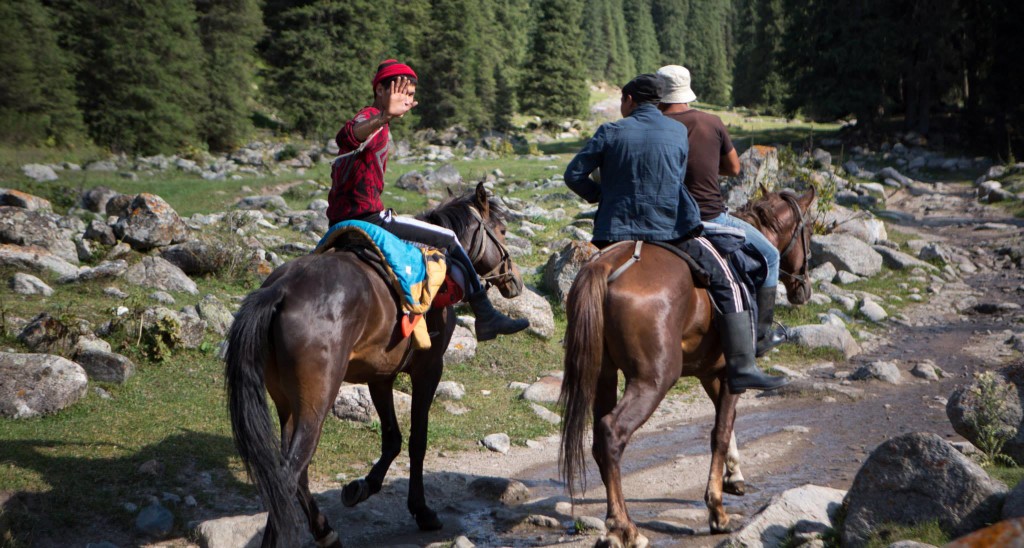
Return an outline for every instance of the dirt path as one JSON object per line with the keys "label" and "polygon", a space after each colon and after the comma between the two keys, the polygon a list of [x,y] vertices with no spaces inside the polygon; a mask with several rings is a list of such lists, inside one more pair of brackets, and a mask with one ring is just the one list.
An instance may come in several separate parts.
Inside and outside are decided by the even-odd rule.
{"label": "dirt path", "polygon": [[[935,284],[938,291],[928,303],[907,307],[903,321],[891,323],[885,333],[863,343],[865,352],[849,363],[836,364],[838,371],[853,371],[858,364],[879,360],[897,360],[905,376],[902,385],[855,382],[865,396],[855,401],[818,396],[799,398],[761,398],[751,394],[742,399],[736,427],[749,493],[743,497],[726,496],[727,509],[740,526],[775,494],[808,483],[846,489],[872,448],[888,438],[905,432],[928,431],[958,441],[945,415],[945,401],[954,388],[980,368],[994,367],[1011,356],[1004,331],[1023,321],[1020,310],[1003,315],[959,314],[964,301],[1024,303],[1024,277],[1020,270],[1000,269],[993,250],[1022,234],[1023,221],[1006,217],[999,209],[977,205],[968,186],[939,183],[903,190],[888,199],[889,207],[913,215],[914,219],[895,223],[899,230],[968,250],[979,271],[957,281]],[[571,536],[563,528],[575,516],[605,517],[604,490],[593,462],[588,470],[588,488],[584,499],[571,509],[557,476],[558,438],[553,436],[530,448],[516,446],[506,455],[476,451],[443,456],[431,450],[426,462],[428,500],[447,524],[439,533],[421,534],[405,513],[406,467],[393,465],[389,482],[381,492],[353,510],[340,506],[338,489],[323,489],[318,496],[347,546],[421,546],[465,535],[479,546],[593,545],[597,535]],[[677,396],[666,400],[628,446],[624,466],[624,486],[631,515],[654,546],[712,546],[728,538],[723,535],[709,536],[703,494],[709,463],[708,445],[713,409],[706,399]],[[505,507],[493,493],[481,494],[469,484],[482,477],[513,478],[530,489],[525,503]],[[926,382],[908,374],[914,360],[930,359],[947,374],[940,381]],[[562,525],[548,528],[523,520],[528,514],[554,517]],[[1004,225],[978,230],[986,222]]]}

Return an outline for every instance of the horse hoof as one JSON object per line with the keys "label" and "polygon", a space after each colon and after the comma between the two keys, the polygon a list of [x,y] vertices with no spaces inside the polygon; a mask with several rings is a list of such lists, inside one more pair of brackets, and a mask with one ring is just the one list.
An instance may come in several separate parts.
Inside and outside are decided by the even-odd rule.
{"label": "horse hoof", "polygon": [[352,507],[365,500],[370,497],[369,486],[365,479],[359,479],[351,482],[344,487],[341,494],[342,504],[347,507]]}
{"label": "horse hoof", "polygon": [[635,548],[647,548],[649,545],[649,540],[643,534],[638,534],[636,539],[632,546]]}
{"label": "horse hoof", "polygon": [[615,536],[603,536],[595,542],[594,548],[624,548],[623,544],[619,538]]}
{"label": "horse hoof", "polygon": [[440,521],[435,512],[429,509],[426,509],[418,513],[414,514],[415,519],[418,526],[421,531],[435,531],[443,528],[443,523]]}
{"label": "horse hoof", "polygon": [[719,525],[711,522],[710,527],[710,532],[712,535],[723,534],[729,534],[733,532],[733,528],[727,523],[723,525]]}
{"label": "horse hoof", "polygon": [[737,496],[745,496],[745,482],[741,481],[736,482],[723,483],[723,492],[729,494]]}

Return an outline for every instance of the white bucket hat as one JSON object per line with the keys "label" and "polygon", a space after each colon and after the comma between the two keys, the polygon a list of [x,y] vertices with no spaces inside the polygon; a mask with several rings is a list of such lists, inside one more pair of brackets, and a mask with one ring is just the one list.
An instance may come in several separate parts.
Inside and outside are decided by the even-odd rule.
{"label": "white bucket hat", "polygon": [[682,66],[678,65],[669,65],[659,68],[657,74],[661,87],[662,96],[661,103],[691,103],[696,101],[696,96],[691,88],[691,76],[689,70]]}

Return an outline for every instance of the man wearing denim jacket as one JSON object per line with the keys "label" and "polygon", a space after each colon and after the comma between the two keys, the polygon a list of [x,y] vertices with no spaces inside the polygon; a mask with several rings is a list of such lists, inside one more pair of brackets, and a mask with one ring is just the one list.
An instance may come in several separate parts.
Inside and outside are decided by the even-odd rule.
{"label": "man wearing denim jacket", "polygon": [[[710,274],[709,292],[721,311],[720,328],[731,391],[738,393],[746,389],[773,389],[787,382],[782,378],[765,375],[758,369],[754,355],[754,344],[750,310],[745,310],[738,286],[724,260],[707,240],[699,236],[703,230],[699,207],[684,184],[689,149],[686,126],[662,115],[657,106],[661,96],[659,79],[654,74],[642,74],[623,86],[620,109],[623,119],[601,125],[593,137],[568,165],[564,178],[568,187],[589,202],[599,204],[595,222],[593,243],[600,248],[618,241],[633,240],[669,242],[689,254]],[[591,178],[591,174],[600,168],[600,183]]]}

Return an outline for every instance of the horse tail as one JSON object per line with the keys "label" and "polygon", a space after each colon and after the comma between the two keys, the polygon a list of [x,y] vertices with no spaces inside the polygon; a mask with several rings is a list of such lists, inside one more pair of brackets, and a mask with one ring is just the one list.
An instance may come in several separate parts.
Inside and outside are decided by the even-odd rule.
{"label": "horse tail", "polygon": [[571,287],[567,300],[567,328],[565,338],[564,374],[559,400],[563,413],[561,428],[562,441],[559,453],[560,475],[567,485],[571,499],[575,498],[577,481],[585,491],[585,464],[586,450],[584,446],[602,363],[604,344],[604,309],[608,286],[608,277],[611,267],[602,261],[584,265]]}
{"label": "horse tail", "polygon": [[280,446],[268,408],[265,389],[265,363],[270,327],[278,305],[284,298],[285,292],[275,284],[255,291],[244,300],[232,325],[228,340],[225,375],[228,405],[235,446],[268,511],[268,524],[277,532],[279,545],[296,546],[295,531],[299,516],[294,506],[297,490],[297,485],[280,450]]}

